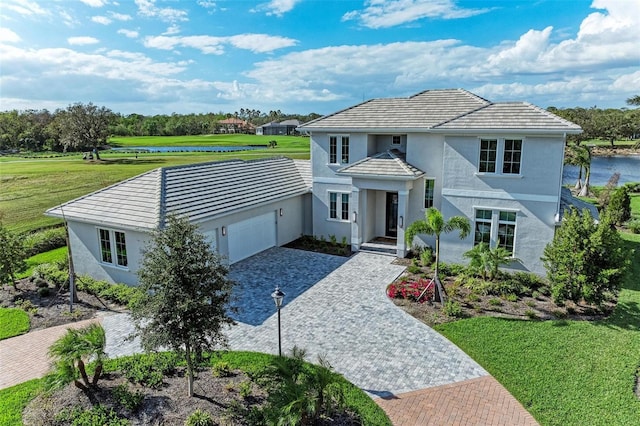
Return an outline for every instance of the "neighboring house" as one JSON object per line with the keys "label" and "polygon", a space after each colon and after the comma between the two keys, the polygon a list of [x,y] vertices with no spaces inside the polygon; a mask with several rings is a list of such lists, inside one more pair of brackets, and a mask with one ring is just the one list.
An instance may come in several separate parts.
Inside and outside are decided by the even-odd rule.
{"label": "neighboring house", "polygon": [[[375,99],[320,118],[300,126],[299,130],[310,135],[313,185],[313,230],[316,235],[335,235],[339,240],[345,236],[355,251],[377,237],[395,239],[397,256],[404,257],[412,243],[404,240],[405,227],[422,218],[427,207],[434,206],[447,218],[456,215],[467,217],[472,225],[472,234],[462,241],[455,233],[441,235],[441,258],[449,262],[462,262],[464,253],[480,242],[506,248],[520,263],[512,262],[512,268],[544,273],[541,257],[545,245],[552,240],[561,213],[561,183],[566,135],[581,133],[580,127],[536,106],[522,102],[493,103],[464,90],[428,90],[407,98]],[[418,236],[424,243],[433,244],[433,237]]]}
{"label": "neighboring house", "polygon": [[[311,136],[311,162],[278,158],[250,161],[236,160],[157,169],[46,211],[48,215],[65,219],[69,225],[71,249],[77,273],[135,285],[144,245],[150,241],[152,231],[164,225],[168,214],[187,215],[207,237],[215,250],[233,263],[273,246],[281,246],[303,235],[347,240],[355,251],[382,237],[400,258],[406,255],[412,244],[404,239],[407,225],[423,217],[427,207],[437,207],[446,218],[456,215],[466,216],[472,224],[472,235],[461,241],[455,233],[441,235],[441,258],[448,262],[463,262],[463,254],[480,241],[507,249],[518,260],[509,267],[544,274],[541,258],[545,245],[550,242],[568,204],[579,204],[568,191],[561,191],[565,136],[582,132],[578,126],[531,104],[521,102],[493,103],[464,90],[429,90],[407,98],[375,99],[301,125],[297,128]],[[416,243],[434,244],[433,237],[418,236]]]}
{"label": "neighboring house", "polygon": [[256,128],[256,135],[298,135],[297,127],[301,125],[300,121],[295,119],[291,119],[280,122],[270,122]]}
{"label": "neighboring house", "polygon": [[247,121],[232,117],[217,122],[218,126],[218,133],[255,133],[255,126]]}
{"label": "neighboring house", "polygon": [[284,157],[260,160],[248,161],[235,160],[156,169],[51,209],[45,214],[65,219],[69,228],[71,250],[76,273],[90,275],[95,278],[135,285],[137,281],[136,273],[142,261],[142,250],[151,239],[152,231],[163,225],[169,214],[185,215],[200,228],[214,249],[233,263],[271,247],[283,245],[311,232],[310,170],[308,161],[295,161]]}

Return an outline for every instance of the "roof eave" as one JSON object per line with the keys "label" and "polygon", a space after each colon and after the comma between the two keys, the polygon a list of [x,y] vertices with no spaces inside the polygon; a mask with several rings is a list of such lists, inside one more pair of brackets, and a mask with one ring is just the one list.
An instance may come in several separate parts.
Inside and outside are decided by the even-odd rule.
{"label": "roof eave", "polygon": [[468,135],[473,134],[473,135],[484,134],[516,134],[539,135],[571,135],[583,133],[582,129],[542,129],[538,128],[534,129],[530,128],[486,128],[464,129],[448,129],[436,128],[429,131],[429,133],[452,134]]}
{"label": "roof eave", "polygon": [[82,223],[94,226],[102,226],[112,228],[122,229],[143,232],[149,232],[155,230],[157,227],[157,225],[153,226],[132,226],[110,221],[91,220],[84,218],[80,218],[76,217],[53,212],[48,210],[44,213],[46,216],[59,218],[67,222],[75,222]]}
{"label": "roof eave", "polygon": [[416,180],[423,176],[424,172],[418,175],[409,176],[411,175],[385,175],[361,173],[337,172],[336,175],[352,177],[353,178],[360,178],[382,180],[399,181],[403,181]]}

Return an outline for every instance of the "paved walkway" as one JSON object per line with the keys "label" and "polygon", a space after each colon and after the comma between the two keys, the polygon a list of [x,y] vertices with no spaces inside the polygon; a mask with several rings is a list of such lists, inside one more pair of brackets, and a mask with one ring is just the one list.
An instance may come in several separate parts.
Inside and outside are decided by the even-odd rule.
{"label": "paved walkway", "polygon": [[47,328],[0,341],[0,390],[36,378],[42,377],[50,371],[51,365],[51,360],[47,355],[49,347],[60,337],[65,334],[68,328],[80,328],[100,320],[98,319],[92,319],[69,324]]}
{"label": "paved walkway", "polygon": [[[230,276],[238,282],[235,304],[243,309],[234,316],[238,324],[227,331],[231,349],[277,353],[277,317],[271,294],[277,284],[285,293],[284,306],[281,311],[283,351],[288,352],[295,345],[306,350],[312,362],[322,353],[338,372],[371,395],[387,412],[395,425],[417,425],[432,424],[465,425],[496,424],[523,425],[537,424],[514,398],[482,368],[454,345],[436,332],[394,306],[385,295],[386,285],[395,279],[405,268],[391,263],[392,258],[376,254],[360,253],[350,259],[283,248],[274,248],[232,266]],[[125,339],[134,328],[126,314],[112,314],[101,318],[107,337],[107,353],[113,357],[140,352],[139,342]]]}

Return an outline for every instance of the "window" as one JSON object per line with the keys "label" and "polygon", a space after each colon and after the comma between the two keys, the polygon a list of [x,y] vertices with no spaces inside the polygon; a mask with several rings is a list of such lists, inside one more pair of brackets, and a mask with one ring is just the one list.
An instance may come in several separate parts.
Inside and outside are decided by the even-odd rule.
{"label": "window", "polygon": [[401,137],[398,135],[393,135],[392,138],[392,145],[400,145],[401,143]]}
{"label": "window", "polygon": [[521,158],[523,141],[520,139],[480,139],[480,155],[478,169],[479,173],[493,173],[507,175],[519,175],[521,170]]}
{"label": "window", "polygon": [[347,221],[349,220],[349,193],[341,193],[329,192],[329,218],[332,219]]}
{"label": "window", "polygon": [[426,209],[434,206],[434,194],[435,180],[431,179],[425,179],[424,205],[425,210]]}
{"label": "window", "polygon": [[342,163],[349,163],[349,137],[347,136],[343,136],[342,139],[342,151],[341,149],[342,155]]}
{"label": "window", "polygon": [[335,136],[331,136],[330,139],[329,161],[332,165],[333,164],[337,163],[337,137]]}
{"label": "window", "polygon": [[483,243],[490,244],[491,238],[492,210],[476,210],[475,221],[475,227],[474,246]]}
{"label": "window", "polygon": [[498,246],[504,248],[512,254],[513,254],[514,250],[514,243],[516,224],[516,212],[499,212],[498,237]]}
{"label": "window", "polygon": [[505,249],[513,255],[515,248],[515,240],[517,213],[512,211],[495,211],[487,209],[477,209],[475,215],[475,225],[474,244],[486,243],[491,247],[501,247]]}
{"label": "window", "polygon": [[482,139],[481,142],[479,171],[485,173],[495,173],[496,168],[497,148],[497,140]]}
{"label": "window", "polygon": [[100,249],[102,262],[114,264],[114,258],[115,260],[115,265],[125,267],[128,265],[128,261],[126,243],[125,233],[121,232],[104,229],[99,229]]}
{"label": "window", "polygon": [[504,145],[503,170],[503,174],[520,174],[520,165],[522,144],[522,140],[506,139]]}
{"label": "window", "polygon": [[[343,163],[349,163],[349,136],[329,136],[329,163],[334,164]],[[338,152],[340,153],[340,157],[338,157]]]}

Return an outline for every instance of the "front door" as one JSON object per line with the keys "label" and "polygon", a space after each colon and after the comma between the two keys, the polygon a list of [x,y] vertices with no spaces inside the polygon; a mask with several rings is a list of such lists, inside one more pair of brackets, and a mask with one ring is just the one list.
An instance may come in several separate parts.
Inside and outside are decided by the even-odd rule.
{"label": "front door", "polygon": [[397,231],[398,209],[398,193],[387,192],[386,197],[386,219],[385,236],[395,238],[397,237]]}

